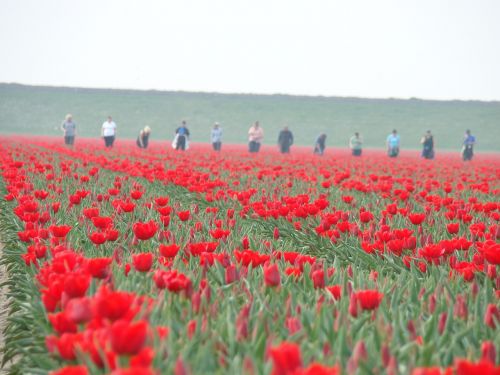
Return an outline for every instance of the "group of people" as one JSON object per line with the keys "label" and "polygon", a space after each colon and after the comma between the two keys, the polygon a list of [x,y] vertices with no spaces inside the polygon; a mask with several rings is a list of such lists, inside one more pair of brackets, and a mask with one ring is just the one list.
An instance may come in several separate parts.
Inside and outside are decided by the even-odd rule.
{"label": "group of people", "polygon": [[[258,120],[248,129],[248,151],[251,153],[259,153],[264,137],[264,131]],[[189,141],[190,133],[186,121],[182,121],[181,125],[175,130],[175,135],[171,146],[176,150],[187,150],[189,147]],[[102,125],[101,130],[101,135],[107,148],[113,147],[117,130],[117,126],[110,115]],[[64,133],[65,145],[73,145],[77,131],[76,125],[71,114],[68,114],[60,127]],[[284,128],[279,132],[277,144],[281,153],[286,154],[290,152],[290,149],[294,142],[294,136],[288,126],[284,126]],[[387,153],[389,157],[394,158],[398,156],[400,151],[400,136],[395,128],[386,138]],[[434,148],[434,137],[429,129],[421,138],[422,152],[421,156],[426,159],[433,159],[435,155]],[[467,129],[464,136],[461,153],[463,160],[466,161],[471,160],[473,156],[473,150],[476,140],[469,129]],[[215,122],[211,130],[210,137],[212,145],[214,151],[221,151],[222,143],[222,129],[219,123]],[[353,156],[362,156],[363,141],[359,133],[355,132],[348,142]],[[136,142],[137,146],[144,149],[148,147],[151,130],[150,126],[145,126],[139,133]],[[316,138],[314,145],[313,153],[319,155],[323,155],[326,147],[326,141],[327,135],[323,133]]]}

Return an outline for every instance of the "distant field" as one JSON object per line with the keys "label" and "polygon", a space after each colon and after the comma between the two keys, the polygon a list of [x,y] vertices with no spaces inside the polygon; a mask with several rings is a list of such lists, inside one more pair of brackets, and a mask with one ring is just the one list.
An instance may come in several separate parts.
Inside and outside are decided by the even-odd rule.
{"label": "distant field", "polygon": [[66,113],[72,113],[77,124],[80,135],[86,137],[99,137],[100,127],[108,114],[112,115],[118,126],[118,137],[135,138],[140,128],[148,124],[153,130],[152,137],[157,140],[170,140],[175,129],[183,118],[188,122],[194,142],[209,142],[209,129],[215,120],[220,122],[224,130],[224,143],[246,143],[246,132],[255,119],[260,121],[265,131],[265,144],[271,145],[275,143],[280,129],[286,123],[294,133],[297,145],[311,146],[317,135],[324,132],[328,135],[327,146],[345,147],[353,131],[359,131],[363,136],[366,147],[375,148],[383,147],[386,136],[395,127],[401,134],[403,148],[418,149],[421,135],[429,128],[434,132],[438,150],[459,150],[465,128],[470,128],[478,140],[477,151],[500,151],[500,102],[373,99],[322,97],[302,97],[282,95],[254,95],[95,89],[42,87],[0,84],[0,133],[7,134],[16,133],[53,136],[61,134],[59,126]]}

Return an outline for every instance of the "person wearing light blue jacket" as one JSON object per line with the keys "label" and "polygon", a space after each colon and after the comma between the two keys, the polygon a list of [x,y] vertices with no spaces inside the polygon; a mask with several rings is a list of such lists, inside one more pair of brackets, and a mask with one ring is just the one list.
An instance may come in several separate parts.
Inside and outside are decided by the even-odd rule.
{"label": "person wearing light blue jacket", "polygon": [[400,147],[400,137],[398,133],[397,135],[397,130],[394,129],[391,134],[388,135],[386,142],[389,157],[396,157],[399,155]]}

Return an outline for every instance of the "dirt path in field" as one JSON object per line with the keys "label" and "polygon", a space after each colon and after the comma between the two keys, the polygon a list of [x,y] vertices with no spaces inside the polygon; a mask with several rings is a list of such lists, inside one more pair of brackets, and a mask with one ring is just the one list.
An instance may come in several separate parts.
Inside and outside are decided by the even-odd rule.
{"label": "dirt path in field", "polygon": [[[6,307],[7,298],[6,297],[6,292],[5,288],[1,288],[0,291],[0,367],[3,359],[3,347],[4,343],[3,338],[3,330],[5,325],[7,312]],[[7,276],[5,266],[0,266],[0,283],[3,283],[6,279]],[[5,368],[0,370],[0,374],[3,374],[9,366],[6,364]],[[2,253],[3,245],[0,241],[0,254]]]}

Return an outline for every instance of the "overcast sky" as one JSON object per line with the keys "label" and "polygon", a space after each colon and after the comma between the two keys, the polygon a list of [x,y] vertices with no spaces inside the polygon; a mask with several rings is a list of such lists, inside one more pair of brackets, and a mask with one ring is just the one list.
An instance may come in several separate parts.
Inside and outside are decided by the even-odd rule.
{"label": "overcast sky", "polygon": [[121,0],[117,1],[95,0],[0,0],[0,82],[73,86],[203,91],[377,97],[419,97],[423,98],[500,100],[500,0],[255,0]]}

